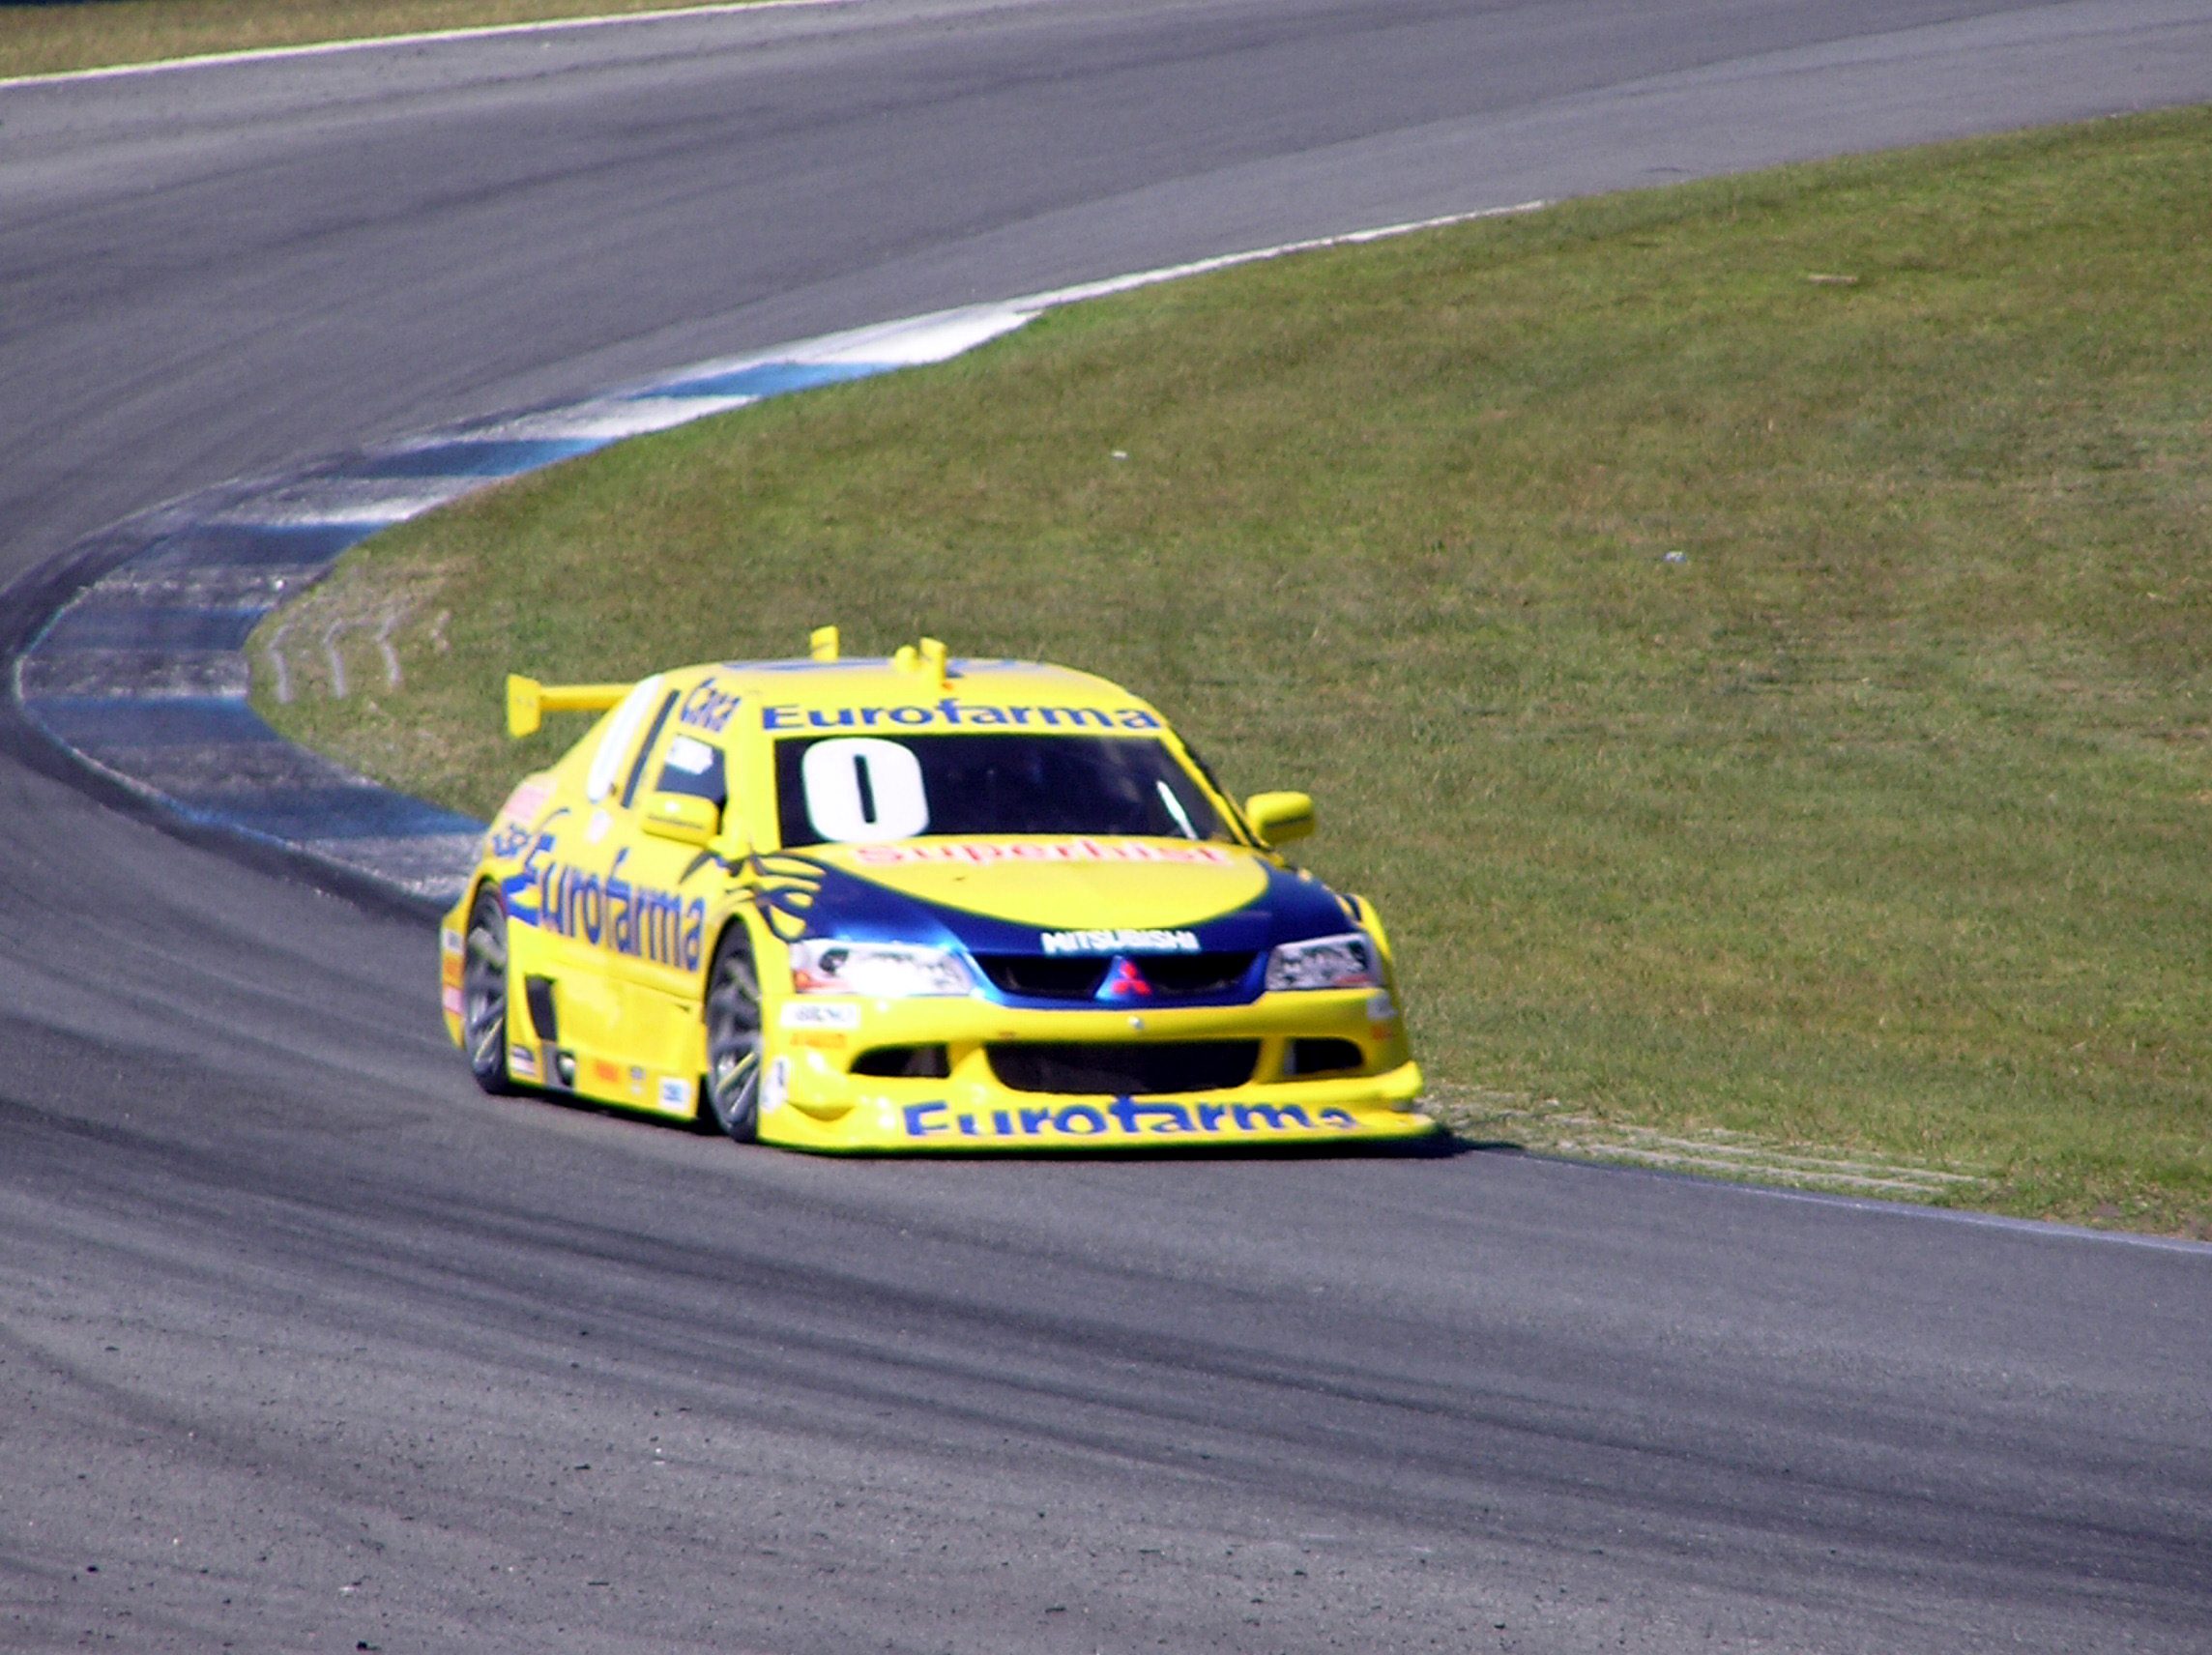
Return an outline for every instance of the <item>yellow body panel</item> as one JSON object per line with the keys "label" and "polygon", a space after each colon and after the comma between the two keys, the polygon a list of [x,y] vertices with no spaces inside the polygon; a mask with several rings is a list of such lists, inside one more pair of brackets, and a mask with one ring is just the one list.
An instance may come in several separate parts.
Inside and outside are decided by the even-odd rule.
{"label": "yellow body panel", "polygon": [[[1107,681],[1047,665],[949,660],[932,640],[884,662],[826,659],[820,634],[814,661],[710,664],[663,673],[638,685],[529,686],[533,706],[604,709],[589,732],[552,769],[524,779],[489,828],[476,877],[443,926],[441,973],[448,1031],[461,1041],[464,936],[478,892],[497,888],[507,915],[507,1056],[514,1082],[682,1120],[697,1116],[707,1057],[702,1015],[707,971],[727,926],[746,928],[763,992],[760,1141],[813,1150],[1094,1149],[1405,1139],[1436,1130],[1413,1107],[1422,1081],[1407,1048],[1381,926],[1359,899],[1328,898],[1382,952],[1380,987],[1267,992],[1237,1004],[1008,1004],[990,993],[880,1000],[798,992],[790,956],[824,879],[863,881],[889,900],[1041,932],[1044,948],[1195,947],[1191,929],[1241,910],[1290,874],[1279,857],[1258,841],[1151,708]],[[789,737],[896,737],[950,731],[1139,737],[1161,742],[1226,826],[1219,841],[1008,834],[780,848],[775,807],[775,742]],[[1243,1084],[1156,1094],[1030,1090],[1006,1084],[992,1049],[1020,1080],[1024,1052],[1079,1043],[1087,1051],[1183,1041],[1234,1042],[1258,1054]],[[655,787],[710,758],[727,785],[719,830],[703,849],[650,828]],[[943,1076],[854,1072],[862,1054],[906,1047],[942,1051]],[[1327,1074],[1295,1074],[1294,1041],[1359,1057]]]}

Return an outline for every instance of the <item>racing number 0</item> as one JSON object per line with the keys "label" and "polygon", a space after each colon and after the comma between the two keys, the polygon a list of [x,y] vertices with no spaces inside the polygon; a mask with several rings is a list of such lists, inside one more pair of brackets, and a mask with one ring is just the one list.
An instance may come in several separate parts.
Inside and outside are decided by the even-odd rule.
{"label": "racing number 0", "polygon": [[919,836],[928,829],[929,812],[919,762],[909,748],[894,741],[874,738],[839,738],[817,742],[806,750],[801,761],[801,778],[809,820],[820,837],[830,842],[876,843]]}

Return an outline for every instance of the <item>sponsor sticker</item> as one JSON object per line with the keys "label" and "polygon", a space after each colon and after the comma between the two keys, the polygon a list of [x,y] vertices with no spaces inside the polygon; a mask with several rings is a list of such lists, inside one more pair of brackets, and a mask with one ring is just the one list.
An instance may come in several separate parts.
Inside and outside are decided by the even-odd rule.
{"label": "sponsor sticker", "polygon": [[905,1136],[914,1141],[948,1137],[1000,1141],[1049,1138],[1094,1138],[1114,1134],[1142,1139],[1179,1139],[1225,1135],[1259,1136],[1325,1130],[1353,1132],[1359,1125],[1353,1113],[1336,1106],[1312,1110],[1302,1105],[1195,1103],[1141,1100],[1125,1096],[1105,1103],[967,1110],[940,1101],[908,1105],[901,1111]]}
{"label": "sponsor sticker", "polygon": [[833,1030],[850,1031],[859,1029],[860,1022],[860,1007],[849,1002],[794,1001],[785,1002],[779,1013],[779,1027],[794,1030]]}
{"label": "sponsor sticker", "polygon": [[713,765],[713,749],[692,737],[680,735],[671,740],[665,760],[667,768],[688,775],[697,776],[706,774]]}
{"label": "sponsor sticker", "polygon": [[442,1005],[445,1012],[457,1017],[464,1015],[464,1003],[462,991],[457,985],[448,984],[442,987]]}
{"label": "sponsor sticker", "polygon": [[621,954],[691,973],[701,968],[706,899],[631,881],[626,870],[630,849],[619,849],[605,873],[553,858],[555,835],[544,831],[518,873],[502,882],[511,919],[516,923],[582,940]]}
{"label": "sponsor sticker", "polygon": [[1118,929],[1040,932],[1040,944],[1045,954],[1199,952],[1201,941],[1193,930]]}
{"label": "sponsor sticker", "polygon": [[532,828],[551,797],[551,788],[543,782],[526,781],[513,789],[496,816],[483,840],[483,852],[489,858],[505,860],[518,856],[529,845]]}
{"label": "sponsor sticker", "polygon": [[498,820],[510,821],[526,826],[535,821],[550,797],[550,786],[538,781],[525,781],[512,790],[499,812]]}
{"label": "sponsor sticker", "polygon": [[1228,866],[1237,858],[1224,847],[1200,843],[1157,843],[1079,838],[1065,841],[975,840],[936,843],[860,845],[854,849],[855,859],[864,867],[909,864],[990,864],[1005,862],[1169,864]]}
{"label": "sponsor sticker", "polygon": [[789,1094],[790,1062],[788,1058],[779,1056],[769,1064],[763,1078],[761,1091],[761,1108],[763,1113],[773,1113],[783,1109]]}
{"label": "sponsor sticker", "polygon": [[671,1075],[661,1077],[658,1083],[658,1100],[662,1108],[673,1111],[684,1109],[694,1101],[694,1085],[684,1077]]}
{"label": "sponsor sticker", "polygon": [[461,932],[452,926],[441,926],[441,947],[444,953],[451,955],[458,955],[464,951],[464,940]]}
{"label": "sponsor sticker", "polygon": [[1386,1024],[1395,1020],[1398,1013],[1391,996],[1387,991],[1379,991],[1371,996],[1367,1003],[1366,1014],[1370,1024]]}
{"label": "sponsor sticker", "polygon": [[510,1072],[515,1076],[534,1079],[538,1075],[538,1061],[534,1050],[522,1044],[512,1044],[509,1049],[509,1065]]}
{"label": "sponsor sticker", "polygon": [[1141,707],[1105,709],[1074,706],[989,705],[946,697],[934,704],[807,709],[795,705],[765,706],[761,711],[761,729],[770,732],[873,729],[1014,728],[1035,730],[1150,732],[1163,728],[1159,716]]}
{"label": "sponsor sticker", "polygon": [[716,678],[710,676],[699,682],[687,693],[678,711],[678,720],[681,725],[719,735],[724,731],[732,714],[741,704],[742,698],[737,692],[724,688]]}

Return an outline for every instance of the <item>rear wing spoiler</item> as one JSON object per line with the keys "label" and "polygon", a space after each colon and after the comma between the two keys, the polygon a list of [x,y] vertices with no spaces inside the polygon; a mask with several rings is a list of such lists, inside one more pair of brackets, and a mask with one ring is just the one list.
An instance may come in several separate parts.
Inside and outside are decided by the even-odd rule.
{"label": "rear wing spoiler", "polygon": [[[507,678],[506,710],[509,736],[517,740],[538,732],[544,712],[582,711],[599,712],[618,707],[633,686],[629,683],[548,684],[513,673]],[[896,660],[901,669],[933,671],[942,684],[946,675],[946,652],[945,644],[925,637],[917,650],[911,646],[900,649]],[[835,662],[841,658],[840,632],[834,624],[814,628],[809,637],[809,656],[815,662]]]}
{"label": "rear wing spoiler", "polygon": [[507,680],[506,712],[509,737],[519,739],[538,732],[543,712],[581,711],[603,711],[618,706],[633,687],[630,683],[545,684],[526,677],[510,674]]}

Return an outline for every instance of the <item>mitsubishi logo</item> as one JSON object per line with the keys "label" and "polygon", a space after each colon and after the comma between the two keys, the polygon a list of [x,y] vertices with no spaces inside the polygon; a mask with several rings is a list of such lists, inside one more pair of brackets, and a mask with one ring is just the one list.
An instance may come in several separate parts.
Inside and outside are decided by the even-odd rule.
{"label": "mitsubishi logo", "polygon": [[1121,999],[1136,997],[1150,997],[1154,991],[1133,960],[1125,956],[1117,956],[1099,992],[1099,998]]}

